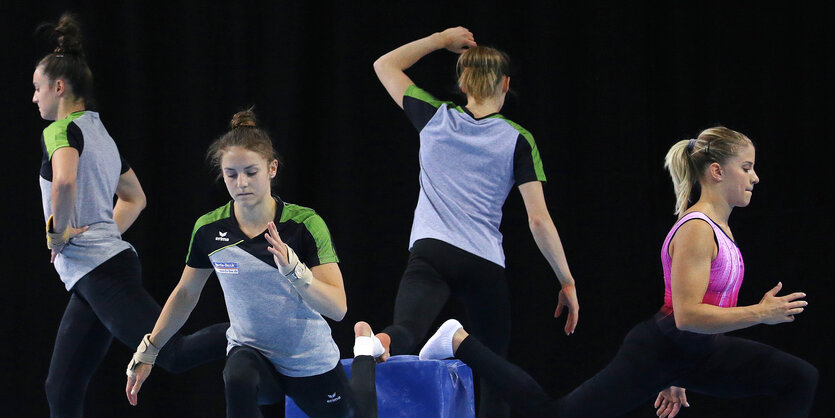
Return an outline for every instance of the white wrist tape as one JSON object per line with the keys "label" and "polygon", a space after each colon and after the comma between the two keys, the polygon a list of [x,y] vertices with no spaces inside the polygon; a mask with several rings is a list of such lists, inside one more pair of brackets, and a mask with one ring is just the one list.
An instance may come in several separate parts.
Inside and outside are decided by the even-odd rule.
{"label": "white wrist tape", "polygon": [[314,277],[310,269],[303,263],[299,259],[291,247],[290,247],[285,244],[288,258],[288,265],[284,266],[278,265],[279,272],[283,275],[297,288],[305,288],[309,286]]}
{"label": "white wrist tape", "polygon": [[133,355],[131,360],[127,368],[126,373],[128,377],[133,377],[135,368],[141,363],[152,365],[154,364],[160,349],[152,344],[150,340],[150,334],[146,334],[138,346],[136,351]]}
{"label": "white wrist tape", "polygon": [[354,352],[354,357],[365,355],[376,357],[380,357],[384,354],[385,350],[381,342],[377,337],[372,335],[373,336],[364,336],[356,337],[353,350]]}

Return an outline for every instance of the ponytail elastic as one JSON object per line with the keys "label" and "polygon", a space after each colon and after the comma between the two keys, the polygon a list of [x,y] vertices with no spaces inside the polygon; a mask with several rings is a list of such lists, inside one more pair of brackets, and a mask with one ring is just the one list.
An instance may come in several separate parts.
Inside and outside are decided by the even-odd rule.
{"label": "ponytail elastic", "polygon": [[693,139],[690,139],[686,148],[688,154],[692,153],[695,146],[695,144],[697,141],[697,139],[695,138],[691,138]]}

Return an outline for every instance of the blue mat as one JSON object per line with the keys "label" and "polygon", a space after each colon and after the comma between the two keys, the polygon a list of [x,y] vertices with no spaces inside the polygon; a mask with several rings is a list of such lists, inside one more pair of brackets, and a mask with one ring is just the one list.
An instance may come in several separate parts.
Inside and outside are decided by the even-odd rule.
{"label": "blue mat", "polygon": [[[432,417],[445,418],[474,417],[475,413],[472,370],[460,360],[419,360],[417,356],[409,356],[393,356],[383,363],[377,364],[376,379],[378,414],[379,418],[396,417]],[[286,400],[286,417],[307,417],[288,396]],[[350,377],[353,358],[341,360],[346,373]]]}

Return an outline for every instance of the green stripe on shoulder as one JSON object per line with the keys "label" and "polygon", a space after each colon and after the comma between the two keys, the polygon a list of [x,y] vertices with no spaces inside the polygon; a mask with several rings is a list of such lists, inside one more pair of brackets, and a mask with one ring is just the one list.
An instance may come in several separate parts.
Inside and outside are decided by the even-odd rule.
{"label": "green stripe on shoulder", "polygon": [[201,227],[225,218],[229,218],[231,214],[231,206],[232,202],[230,201],[229,203],[200,217],[196,222],[191,235],[186,261],[187,262],[191,253],[196,233]]}
{"label": "green stripe on shoulder", "polygon": [[57,149],[70,146],[67,136],[68,125],[74,120],[84,115],[87,111],[81,111],[79,112],[72,113],[65,118],[60,120],[57,120],[52,123],[43,130],[43,137],[50,161],[53,154]]}
{"label": "green stripe on shoulder", "polygon": [[407,88],[403,96],[408,96],[427,103],[431,105],[436,108],[439,108],[442,104],[446,104],[450,105],[454,102],[444,101],[437,99],[429,93],[413,84]]}
{"label": "green stripe on shoulder", "polygon": [[320,264],[335,262],[339,262],[336,252],[333,246],[329,231],[323,219],[312,209],[293,204],[285,203],[280,221],[283,222],[293,221],[304,225],[313,237],[317,247],[319,260]]}
{"label": "green stripe on shoulder", "polygon": [[530,146],[532,158],[534,165],[534,169],[536,173],[537,180],[545,182],[546,178],[544,171],[543,164],[537,147],[532,134],[527,130],[518,124],[506,118],[502,114],[497,114],[491,117],[502,119],[514,128],[526,139]]}

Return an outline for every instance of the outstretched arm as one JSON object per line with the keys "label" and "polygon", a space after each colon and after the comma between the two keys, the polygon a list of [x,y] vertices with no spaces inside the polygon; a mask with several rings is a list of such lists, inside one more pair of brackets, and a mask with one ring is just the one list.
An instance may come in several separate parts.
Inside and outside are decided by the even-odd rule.
{"label": "outstretched arm", "polygon": [[402,108],[403,96],[406,90],[410,85],[414,84],[404,71],[413,65],[424,56],[436,50],[444,48],[456,53],[461,53],[466,48],[476,46],[473,36],[465,27],[448,28],[442,32],[438,32],[424,38],[406,44],[382,56],[375,61],[373,66],[379,79],[395,102]]}
{"label": "outstretched arm", "polygon": [[121,235],[132,225],[146,205],[146,197],[139,181],[133,169],[129,169],[120,176],[116,191],[117,201],[114,207],[113,216]]}
{"label": "outstretched arm", "polygon": [[574,280],[570,272],[562,244],[558,232],[548,211],[541,182],[537,181],[532,181],[520,185],[519,189],[525,205],[528,216],[530,230],[539,249],[548,262],[555,273],[561,285],[555,317],[559,316],[564,307],[568,309],[568,315],[565,330],[567,335],[573,333],[577,325],[579,308]]}
{"label": "outstretched arm", "polygon": [[682,330],[708,334],[722,333],[744,328],[761,323],[774,324],[794,321],[794,315],[802,313],[807,302],[799,299],[805,297],[804,293],[798,292],[783,296],[776,296],[782,287],[781,282],[766,293],[758,304],[748,306],[724,308],[702,302],[709,283],[711,263],[716,249],[713,227],[704,222],[693,221],[683,224],[678,230],[670,245],[670,252],[672,257],[671,280],[671,287],[674,315],[677,327]]}
{"label": "outstretched arm", "polygon": [[[197,269],[186,266],[179,282],[167,300],[150,336],[151,350],[156,354],[183,325],[196,305],[206,282],[213,269]],[[152,364],[139,363],[128,377],[126,388],[126,394],[130,403],[135,406],[138,401],[138,393],[143,383],[151,372]]]}

